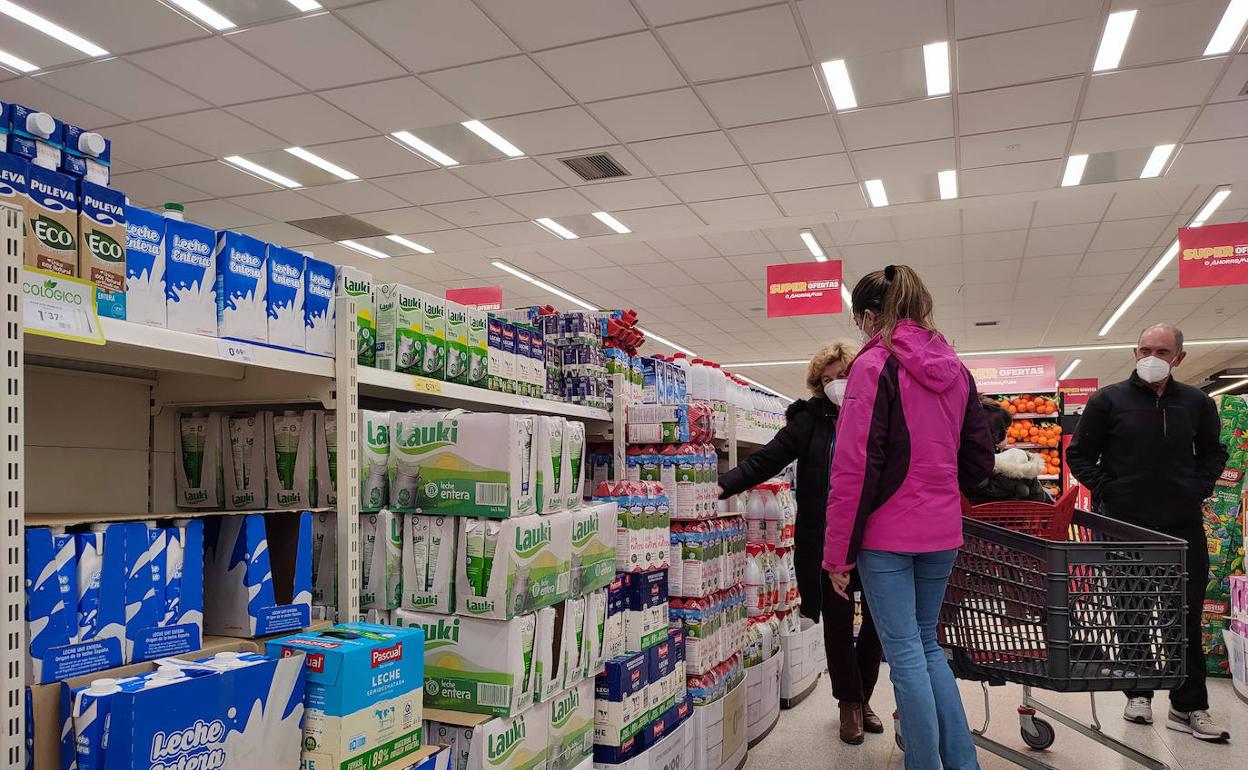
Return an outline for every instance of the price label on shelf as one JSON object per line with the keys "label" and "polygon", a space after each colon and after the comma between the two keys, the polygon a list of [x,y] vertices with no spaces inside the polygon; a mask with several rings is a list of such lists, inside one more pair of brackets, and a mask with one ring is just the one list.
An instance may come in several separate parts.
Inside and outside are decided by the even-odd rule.
{"label": "price label on shelf", "polygon": [[534,401],[531,397],[527,396],[520,396],[520,405],[522,408],[529,409],[534,407]]}
{"label": "price label on shelf", "polygon": [[239,363],[253,363],[253,349],[251,345],[233,340],[221,339],[219,342],[219,354],[222,358]]}
{"label": "price label on shelf", "polygon": [[417,375],[411,377],[412,388],[414,392],[430,395],[442,395],[442,384],[440,381]]}
{"label": "price label on shelf", "polygon": [[105,341],[98,317],[94,285],[89,281],[23,266],[22,283],[23,307],[23,326],[29,333],[103,346]]}

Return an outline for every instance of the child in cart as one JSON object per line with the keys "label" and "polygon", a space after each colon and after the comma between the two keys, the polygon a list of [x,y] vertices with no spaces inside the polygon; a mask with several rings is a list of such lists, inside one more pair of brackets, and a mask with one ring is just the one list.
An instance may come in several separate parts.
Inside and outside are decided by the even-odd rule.
{"label": "child in cart", "polygon": [[995,400],[987,396],[981,396],[980,400],[994,441],[998,451],[994,459],[994,469],[991,477],[974,489],[964,491],[971,505],[1010,500],[1028,500],[1038,502],[1053,502],[1040,483],[1038,479],[1046,467],[1042,458],[1017,448],[1007,448],[1006,438],[1013,419],[1011,414]]}

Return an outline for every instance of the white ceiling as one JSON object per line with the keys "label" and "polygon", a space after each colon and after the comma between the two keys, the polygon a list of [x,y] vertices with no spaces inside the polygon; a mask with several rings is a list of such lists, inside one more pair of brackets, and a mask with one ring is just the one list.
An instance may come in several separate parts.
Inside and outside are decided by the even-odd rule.
{"label": "white ceiling", "polygon": [[[853,330],[844,318],[766,319],[762,279],[766,264],[810,260],[796,233],[809,226],[851,281],[892,261],[913,264],[930,282],[942,330],[964,350],[1127,341],[1146,321],[1180,322],[1189,339],[1248,336],[1248,287],[1179,290],[1173,265],[1103,341],[1095,333],[1217,184],[1236,186],[1213,222],[1248,219],[1248,54],[1200,57],[1227,0],[787,0],[375,0],[321,0],[326,11],[301,15],[285,0],[206,0],[240,25],[226,34],[212,32],[157,0],[18,0],[113,53],[96,60],[0,15],[0,49],[41,66],[32,77],[0,70],[0,99],[36,106],[114,139],[114,184],[142,206],[184,200],[191,219],[244,232],[424,288],[502,283],[508,303],[547,303],[555,299],[489,265],[499,257],[604,307],[635,307],[649,329],[721,362],[806,358],[819,343]],[[439,169],[388,138],[390,132],[443,126],[478,118],[526,152],[526,157]],[[1171,141],[1182,145],[1163,178],[1057,188],[1067,154],[1139,151]],[[373,260],[290,225],[288,221],[346,213],[436,250],[421,256],[384,241],[393,260]],[[283,171],[306,185],[290,191],[219,162],[230,154],[268,163],[297,144],[363,177],[347,183],[287,157]],[[1091,76],[1090,67],[1108,11],[1140,8],[1120,69]],[[529,220],[589,214],[607,209],[634,232],[563,242]],[[921,45],[940,40],[951,42],[954,95],[927,99],[923,89]],[[584,183],[557,159],[603,149],[633,173],[625,180]],[[818,63],[845,57],[862,109],[836,113],[826,98]],[[1194,347],[1184,368],[1192,378],[1248,359],[1248,347]],[[1125,352],[1085,354],[1077,375],[1115,379],[1129,369]],[[743,374],[798,396],[802,366],[743,370]],[[870,210],[859,183],[882,178],[894,205]],[[957,168],[960,199],[938,201],[935,173]]]}

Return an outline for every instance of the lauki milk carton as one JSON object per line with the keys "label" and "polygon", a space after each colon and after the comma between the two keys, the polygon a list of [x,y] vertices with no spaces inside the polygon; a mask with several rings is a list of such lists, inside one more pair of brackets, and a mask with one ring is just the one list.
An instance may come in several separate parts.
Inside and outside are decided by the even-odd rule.
{"label": "lauki milk carton", "polygon": [[445,299],[437,297],[426,292],[419,292],[423,346],[419,374],[434,379],[445,379],[446,373],[447,345],[446,336],[446,321],[447,303]]}
{"label": "lauki milk carton", "polygon": [[287,410],[279,414],[268,411],[262,412],[266,432],[268,503],[271,508],[294,509],[309,507],[315,490],[313,457],[315,419],[311,410],[302,412]]}
{"label": "lauki milk carton", "polygon": [[404,516],[383,509],[377,512],[360,514],[359,533],[361,578],[360,583],[360,609],[390,610],[399,606],[402,590],[402,563],[404,540]]}
{"label": "lauki milk carton", "polygon": [[540,703],[524,712],[511,717],[494,719],[473,728],[469,743],[466,770],[512,770],[544,768],[550,750],[548,728],[550,718],[548,704]]}
{"label": "lauki milk carton", "polygon": [[386,506],[389,500],[388,485],[388,465],[390,450],[390,430],[391,412],[375,411],[358,409],[360,423],[359,430],[360,444],[360,512],[376,511]]}
{"label": "lauki milk carton", "polygon": [[102,316],[121,319],[126,319],[126,253],[127,233],[125,194],[83,179],[79,184],[81,206],[79,220],[79,275],[95,284],[98,314]]}
{"label": "lauki milk carton", "polygon": [[595,683],[591,677],[586,679],[558,693],[550,702],[549,739],[550,753],[547,762],[547,770],[572,770],[593,754],[594,723],[595,717],[594,691]]}
{"label": "lauki milk carton", "polygon": [[558,603],[568,597],[570,587],[572,518],[570,512],[560,512],[546,516],[527,515],[498,521],[474,518],[460,518],[459,523],[455,584],[456,613],[463,615],[499,619],[507,619]]}
{"label": "lauki milk carton", "polygon": [[468,329],[467,308],[457,303],[447,300],[445,322],[446,364],[443,380],[464,384],[468,384],[469,368]]}
{"label": "lauki milk carton", "polygon": [[25,264],[44,270],[70,276],[77,276],[78,252],[78,217],[79,203],[76,180],[66,175],[32,164],[29,169],[28,186],[29,205],[27,209],[26,223]]}
{"label": "lauki milk carton", "polygon": [[468,359],[467,384],[476,387],[487,387],[488,363],[490,352],[488,344],[488,314],[484,311],[473,309],[466,309]]}
{"label": "lauki milk carton", "polygon": [[337,433],[336,412],[332,410],[324,411],[314,411],[315,469],[315,484],[316,498],[312,503],[319,507],[333,507],[337,505]]}
{"label": "lauki milk carton", "polygon": [[265,298],[267,289],[266,244],[248,235],[229,231],[221,231],[216,234],[216,243],[213,259],[216,265],[216,306],[218,335],[225,338],[264,343],[269,340],[265,312]]}
{"label": "lauki milk carton", "polygon": [[263,509],[267,504],[266,462],[270,449],[267,443],[268,438],[262,416],[257,414],[223,417],[224,434],[222,443],[225,507],[230,510]]}
{"label": "lauki milk carton", "polygon": [[581,596],[609,585],[615,574],[617,526],[618,520],[617,503],[609,502],[580,507],[569,512],[572,522],[571,580],[569,592],[571,596]]}
{"label": "lauki milk carton", "polygon": [[267,292],[265,300],[269,344],[293,350],[302,351],[306,348],[305,325],[305,256],[291,249],[269,245],[267,261]]}
{"label": "lauki milk carton", "polygon": [[396,514],[405,518],[402,548],[402,574],[400,606],[407,609],[447,613],[454,612],[454,567],[457,556],[456,545],[457,518],[449,516],[426,516],[418,514]]}
{"label": "lauki milk carton", "polygon": [[378,284],[375,289],[376,311],[376,368],[411,374],[421,374],[425,340],[421,306],[423,293],[399,283]]}
{"label": "lauki milk carton", "polygon": [[360,365],[369,366],[376,366],[376,330],[375,323],[376,313],[372,279],[371,275],[353,267],[344,266],[337,268],[336,281],[336,296],[349,296],[356,300],[357,308],[357,339],[358,343],[357,360]]}
{"label": "lauki milk carton", "polygon": [[424,685],[424,632],[420,629],[358,623],[345,623],[330,628],[269,641],[265,649],[270,657],[283,658],[302,653],[307,677],[301,770],[365,770],[387,766],[419,750],[422,742],[422,689]]}
{"label": "lauki milk carton", "polygon": [[219,509],[225,501],[222,458],[223,454],[222,443],[224,436],[224,415],[218,412],[208,413],[193,413],[180,415],[178,419],[178,454],[175,460],[176,505],[181,508],[210,508]]}
{"label": "lauki milk carton", "polygon": [[167,325],[168,329],[210,336],[218,336],[216,285],[216,270],[214,256],[215,234],[212,229],[194,223],[165,218],[165,278]]}
{"label": "lauki milk carton", "polygon": [[334,356],[335,350],[334,265],[311,257],[306,257],[304,276],[304,308],[305,348],[307,352],[327,356]]}
{"label": "lauki milk carton", "polygon": [[165,243],[165,219],[162,215],[132,206],[126,206],[126,256],[125,260],[126,292],[125,317],[127,321],[162,328],[167,326],[165,275],[166,254]]}
{"label": "lauki milk carton", "polygon": [[314,613],[318,606],[337,606],[337,525],[336,514],[330,510],[312,514],[312,597]]}

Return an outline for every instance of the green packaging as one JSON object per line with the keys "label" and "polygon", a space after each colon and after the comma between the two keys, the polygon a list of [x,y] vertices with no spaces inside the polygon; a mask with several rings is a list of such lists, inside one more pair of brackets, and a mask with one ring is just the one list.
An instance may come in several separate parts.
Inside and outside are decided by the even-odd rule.
{"label": "green packaging", "polygon": [[376,366],[376,344],[375,303],[371,274],[362,271],[352,267],[344,266],[338,268],[336,276],[336,295],[355,298],[357,305],[357,360],[360,366]]}
{"label": "green packaging", "polygon": [[445,380],[468,385],[470,370],[469,337],[467,310],[463,305],[447,300],[446,305],[446,361]]}
{"label": "green packaging", "polygon": [[488,365],[488,315],[485,311],[468,308],[465,312],[467,328],[467,341],[468,361],[467,384],[476,387],[485,387],[487,383]]}

